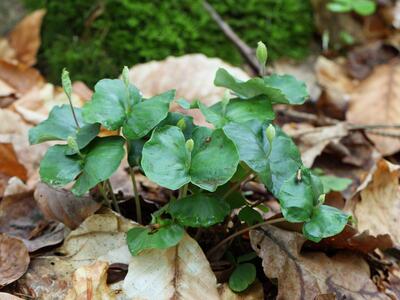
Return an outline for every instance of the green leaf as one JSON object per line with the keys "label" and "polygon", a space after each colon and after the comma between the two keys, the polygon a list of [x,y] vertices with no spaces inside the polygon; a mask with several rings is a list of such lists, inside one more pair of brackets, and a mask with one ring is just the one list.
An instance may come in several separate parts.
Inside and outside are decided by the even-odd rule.
{"label": "green leaf", "polygon": [[131,108],[126,121],[123,126],[123,133],[127,138],[132,140],[141,138],[144,136],[164,119],[167,117],[170,103],[174,98],[176,91],[172,90],[159,95],[138,103],[134,104]]}
{"label": "green leaf", "polygon": [[331,191],[342,191],[348,188],[349,186],[352,182],[352,180],[347,178],[342,178],[334,176],[328,175],[319,176],[319,177],[323,185],[323,193],[325,194],[330,192]]}
{"label": "green leaf", "polygon": [[160,185],[168,188],[174,190],[178,189],[185,184],[190,182],[190,177],[189,173],[190,165],[190,155],[185,146],[185,139],[183,133],[178,127],[172,126],[166,126],[155,129],[149,141],[146,142],[143,148],[141,165],[147,177]]}
{"label": "green leaf", "polygon": [[247,100],[239,99],[231,99],[225,108],[223,103],[219,102],[210,107],[207,107],[199,101],[199,107],[206,118],[206,120],[219,129],[230,122],[243,123],[252,120],[260,120],[258,121],[272,120],[276,117],[273,111],[271,102],[267,101],[262,97],[255,97]]}
{"label": "green leaf", "polygon": [[72,189],[72,192],[77,195],[82,195],[97,184],[109,178],[118,168],[125,154],[124,146],[125,140],[119,136],[108,136],[110,137],[97,138],[92,142],[84,152],[84,158],[82,166],[82,172],[76,181]]}
{"label": "green leaf", "polygon": [[256,269],[254,265],[250,263],[246,263],[242,264],[239,264],[231,275],[229,279],[229,286],[233,291],[237,292],[241,292],[245,290],[255,281],[256,277]]}
{"label": "green leaf", "polygon": [[62,186],[67,184],[74,180],[81,171],[81,163],[80,159],[77,155],[71,156],[66,156],[65,152],[68,146],[64,145],[55,145],[48,149],[40,164],[40,169],[39,173],[42,181],[53,186]]}
{"label": "green leaf", "polygon": [[303,233],[305,237],[312,241],[317,242],[324,238],[333,236],[338,234],[342,232],[348,221],[351,216],[338,209],[330,206],[325,205],[321,205],[314,208],[311,219],[304,224],[303,229]]}
{"label": "green leaf", "polygon": [[109,130],[117,130],[123,125],[130,112],[133,105],[140,102],[142,97],[137,88],[132,85],[129,85],[129,92],[123,81],[118,79],[102,79],[95,86],[95,91],[90,102],[86,103],[82,110],[83,116],[86,122],[91,123],[99,123]]}
{"label": "green leaf", "polygon": [[174,219],[175,218],[182,226],[197,227],[208,227],[223,221],[230,211],[229,205],[224,201],[210,195],[200,193],[171,202],[168,207],[168,211]]}
{"label": "green leaf", "polygon": [[191,103],[190,103],[186,100],[182,98],[178,99],[175,102],[182,108],[187,110],[191,108]]}
{"label": "green leaf", "polygon": [[236,93],[240,98],[249,99],[258,96],[263,96],[272,103],[296,104],[294,105],[303,104],[308,96],[307,90],[304,83],[296,80],[294,77],[287,75],[279,76],[281,75],[273,75],[268,77],[260,78],[256,77],[244,82],[235,78],[224,69],[220,68],[217,72],[214,82],[216,86],[224,87],[229,89]]}
{"label": "green leaf", "polygon": [[182,119],[184,120],[185,124],[185,128],[183,129],[181,128],[182,131],[185,137],[185,139],[188,139],[192,137],[193,130],[198,127],[193,123],[193,117],[191,116],[176,112],[169,112],[167,116],[164,120],[159,123],[158,127],[162,127],[166,125],[177,126],[178,122]]}
{"label": "green leaf", "polygon": [[327,9],[332,12],[339,13],[346,13],[351,11],[352,9],[351,3],[350,2],[346,3],[338,3],[332,2],[327,4]]}
{"label": "green leaf", "polygon": [[140,166],[141,158],[142,160],[142,155],[143,147],[146,142],[144,139],[138,139],[136,140],[128,140],[127,142],[129,146],[128,147],[129,151],[128,152],[128,162],[131,167],[138,166]]}
{"label": "green leaf", "polygon": [[69,136],[73,137],[77,142],[79,149],[81,149],[97,136],[100,128],[100,124],[88,124],[83,121],[81,108],[74,108],[77,119],[81,129],[78,129],[72,114],[70,105],[54,106],[47,119],[29,131],[29,141],[31,145],[53,140],[67,140]]}
{"label": "green leaf", "polygon": [[297,175],[295,174],[283,183],[279,192],[278,197],[281,207],[282,213],[286,220],[290,222],[302,222],[310,220],[315,202],[315,198],[319,199],[314,192],[312,180],[310,172],[302,172],[302,177],[299,182]]}
{"label": "green leaf", "polygon": [[187,183],[191,182],[200,187],[209,191],[215,191],[217,186],[225,184],[232,177],[236,170],[239,159],[234,145],[224,134],[221,129],[213,132],[209,129],[204,127],[197,128],[193,133],[194,147],[191,153],[185,148],[185,139],[182,132],[178,127],[172,126],[163,126],[165,127],[155,129],[150,139],[143,147],[142,167],[149,179],[157,183],[162,186],[175,190]]}
{"label": "green leaf", "polygon": [[242,255],[237,258],[237,263],[242,263],[250,261],[256,258],[257,257],[258,257],[256,253],[253,251],[254,252],[250,252],[246,254]]}
{"label": "green leaf", "polygon": [[249,206],[245,206],[245,207],[241,209],[238,215],[239,219],[244,222],[248,225],[251,226],[258,223],[263,222],[263,219],[259,212]]}
{"label": "green leaf", "polygon": [[352,2],[352,6],[355,12],[359,14],[359,15],[366,16],[374,14],[374,13],[376,10],[376,5],[375,1],[369,0],[353,0]]}
{"label": "green leaf", "polygon": [[155,230],[149,228],[141,227],[135,227],[131,229],[127,232],[127,241],[128,247],[132,255],[138,255],[142,251],[146,249],[165,249],[177,245],[183,237],[185,231],[183,227],[179,225],[175,224],[170,224]]}

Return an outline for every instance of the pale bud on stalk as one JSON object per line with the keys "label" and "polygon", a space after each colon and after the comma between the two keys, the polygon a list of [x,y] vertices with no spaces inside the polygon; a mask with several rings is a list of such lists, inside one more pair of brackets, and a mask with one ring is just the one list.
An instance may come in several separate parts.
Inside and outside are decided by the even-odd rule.
{"label": "pale bud on stalk", "polygon": [[272,142],[275,137],[276,133],[275,127],[271,124],[270,123],[265,132],[265,133],[268,140],[270,144],[271,146],[272,144]]}
{"label": "pale bud on stalk", "polygon": [[124,66],[122,73],[122,77],[123,81],[126,86],[129,86],[129,70],[127,66]]}
{"label": "pale bud on stalk", "polygon": [[186,141],[185,145],[186,149],[190,152],[192,152],[194,146],[194,142],[193,139],[190,139]]}
{"label": "pale bud on stalk", "polygon": [[261,75],[264,75],[265,71],[265,66],[267,61],[268,55],[268,53],[266,45],[261,41],[259,41],[258,44],[256,51],[256,56],[261,69]]}
{"label": "pale bud on stalk", "polygon": [[186,129],[186,123],[184,118],[181,118],[177,123],[177,125],[182,131]]}

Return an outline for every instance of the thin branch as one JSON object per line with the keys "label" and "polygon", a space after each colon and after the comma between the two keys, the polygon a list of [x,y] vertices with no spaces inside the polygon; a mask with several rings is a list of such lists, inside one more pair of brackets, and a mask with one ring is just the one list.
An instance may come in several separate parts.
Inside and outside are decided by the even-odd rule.
{"label": "thin branch", "polygon": [[233,30],[221,17],[215,10],[207,1],[203,1],[203,5],[204,7],[223,32],[234,44],[242,54],[247,62],[248,62],[250,66],[256,73],[260,74],[261,70],[260,69],[259,64],[254,54],[254,49],[248,46]]}

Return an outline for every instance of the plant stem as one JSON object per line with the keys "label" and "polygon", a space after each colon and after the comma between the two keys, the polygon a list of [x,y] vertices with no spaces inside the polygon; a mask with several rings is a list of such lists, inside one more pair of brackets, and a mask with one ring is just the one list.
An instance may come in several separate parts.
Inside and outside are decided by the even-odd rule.
{"label": "plant stem", "polygon": [[[222,196],[222,199],[226,199],[230,194],[237,190],[241,186],[242,182],[240,179],[239,181],[238,181],[232,185],[228,191]],[[245,176],[244,179],[246,179],[252,172],[252,170],[249,170]]]}
{"label": "plant stem", "polygon": [[238,231],[229,236],[224,239],[211,249],[208,251],[206,256],[208,257],[218,250],[221,246],[238,236],[242,235],[242,234],[267,224],[272,224],[281,222],[285,220],[284,218],[275,218],[277,219],[268,220],[264,222],[260,223],[254,225]]}
{"label": "plant stem", "polygon": [[69,95],[67,93],[67,97],[69,101],[70,106],[74,120],[78,129],[80,128],[80,126],[77,119],[74,108],[72,102],[72,101]]}
{"label": "plant stem", "polygon": [[131,178],[134,193],[136,212],[136,216],[137,222],[141,224],[142,222],[142,217],[141,208],[140,199],[137,187],[134,171],[132,167],[129,167],[129,170]]}
{"label": "plant stem", "polygon": [[109,189],[110,194],[111,192],[111,196],[113,204],[113,205],[116,211],[120,214],[121,214],[121,213],[117,200],[113,191],[113,189],[111,183],[109,179],[108,179],[105,181]]}
{"label": "plant stem", "polygon": [[100,184],[97,184],[97,186],[99,190],[102,195],[103,199],[107,206],[108,207],[110,208],[110,202],[104,189],[102,185],[102,183],[98,183]]}
{"label": "plant stem", "polygon": [[185,184],[184,186],[180,188],[178,198],[180,198],[178,199],[183,198],[187,196],[188,187],[188,184]]}

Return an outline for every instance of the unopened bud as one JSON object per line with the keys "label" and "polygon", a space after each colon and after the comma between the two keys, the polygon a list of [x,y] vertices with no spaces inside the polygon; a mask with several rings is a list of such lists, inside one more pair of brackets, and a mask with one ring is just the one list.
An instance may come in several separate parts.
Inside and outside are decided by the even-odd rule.
{"label": "unopened bud", "polygon": [[72,91],[72,86],[71,81],[69,76],[69,72],[68,72],[65,67],[62,72],[61,78],[62,84],[64,91],[70,100],[71,97]]}
{"label": "unopened bud", "polygon": [[124,66],[122,73],[122,77],[123,81],[126,86],[129,86],[129,70],[127,66]]}
{"label": "unopened bud", "polygon": [[272,124],[268,124],[270,125],[268,126],[265,133],[268,140],[271,145],[274,138],[275,138],[276,132],[275,128]]}
{"label": "unopened bud", "polygon": [[187,140],[185,145],[187,150],[190,152],[192,152],[194,146],[194,142],[193,139],[188,139],[190,140]]}
{"label": "unopened bud", "polygon": [[326,194],[321,194],[318,199],[318,204],[323,204],[325,201]]}
{"label": "unopened bud", "polygon": [[184,118],[181,118],[177,123],[177,125],[182,131],[186,129],[186,122]]}
{"label": "unopened bud", "polygon": [[258,44],[256,51],[256,56],[259,63],[262,67],[266,65],[267,60],[268,56],[268,53],[266,45],[263,42],[259,41]]}

